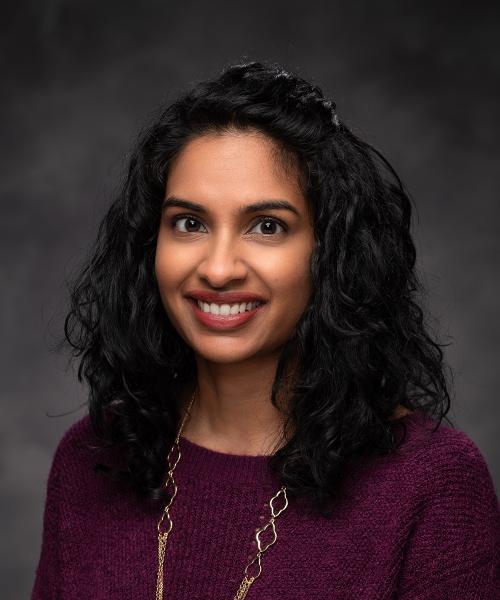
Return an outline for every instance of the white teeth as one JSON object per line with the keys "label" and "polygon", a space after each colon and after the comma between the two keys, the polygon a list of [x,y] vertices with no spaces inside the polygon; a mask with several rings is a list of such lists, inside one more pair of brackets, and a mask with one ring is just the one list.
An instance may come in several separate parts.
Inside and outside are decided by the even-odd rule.
{"label": "white teeth", "polygon": [[247,303],[225,304],[219,305],[215,303],[208,303],[197,300],[198,307],[206,313],[209,313],[217,315],[232,315],[240,313],[251,310],[262,303],[258,301]]}

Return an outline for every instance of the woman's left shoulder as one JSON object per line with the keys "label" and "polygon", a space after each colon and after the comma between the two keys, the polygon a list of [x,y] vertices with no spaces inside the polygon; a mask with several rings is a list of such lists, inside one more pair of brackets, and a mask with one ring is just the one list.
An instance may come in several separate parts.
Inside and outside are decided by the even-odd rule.
{"label": "woman's left shoulder", "polygon": [[421,412],[408,415],[403,419],[406,431],[404,441],[395,453],[399,457],[398,466],[402,468],[406,477],[411,480],[412,487],[417,486],[430,493],[436,493],[444,486],[447,494],[472,491],[472,487],[479,485],[484,486],[494,497],[495,491],[491,474],[486,460],[478,445],[466,432],[443,421],[439,422]]}
{"label": "woman's left shoulder", "polygon": [[476,443],[463,431],[441,423],[437,428],[427,418],[411,425],[416,427],[410,434],[410,441],[403,452],[401,473],[413,496],[411,533],[406,545],[399,598],[429,597],[434,598],[460,597],[467,598],[494,598],[493,589],[497,594],[499,582],[500,515],[499,504],[493,480],[485,458]]}
{"label": "woman's left shoulder", "polygon": [[433,472],[436,476],[450,474],[454,471],[473,473],[477,476],[491,478],[486,459],[477,444],[467,433],[444,422],[439,423],[425,414],[412,414],[405,419],[407,425],[408,437],[402,447],[406,460],[419,465],[429,477]]}
{"label": "woman's left shoulder", "polygon": [[446,487],[451,479],[456,479],[465,486],[468,479],[486,483],[489,489],[493,489],[492,477],[485,458],[475,441],[465,432],[443,421],[439,422],[421,411],[415,411],[407,414],[392,423],[396,447],[390,453],[382,455],[373,455],[354,464],[350,472],[357,481],[363,473],[367,476],[362,480],[377,485],[381,483],[386,486],[387,481],[397,480],[401,493],[405,490],[414,498],[417,491],[421,493],[436,491],[440,483]]}

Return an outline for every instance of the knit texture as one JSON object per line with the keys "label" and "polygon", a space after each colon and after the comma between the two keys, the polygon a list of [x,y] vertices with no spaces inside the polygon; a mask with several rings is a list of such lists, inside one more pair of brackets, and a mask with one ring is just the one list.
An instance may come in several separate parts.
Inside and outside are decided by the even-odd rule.
{"label": "knit texture", "polygon": [[[477,446],[465,433],[442,423],[435,433],[431,431],[437,423],[419,411],[402,417],[407,427],[406,440],[395,455],[363,459],[346,475],[343,495],[331,519],[307,512],[299,499],[290,500],[288,508],[276,520],[277,540],[262,558],[262,574],[251,587],[246,600],[420,600],[500,600],[500,514],[498,500],[489,469]],[[48,478],[41,552],[31,600],[155,600],[157,568],[157,524],[162,509],[150,501],[141,501],[92,469],[95,461],[104,461],[104,454],[87,448],[87,443],[96,443],[87,414],[67,430],[56,450]],[[200,446],[180,437],[181,456],[174,475],[179,489],[171,509],[173,525],[165,553],[164,600],[233,600],[243,576],[245,566],[255,552],[254,531],[270,518],[268,502],[281,486],[267,470],[267,457],[224,454]]]}

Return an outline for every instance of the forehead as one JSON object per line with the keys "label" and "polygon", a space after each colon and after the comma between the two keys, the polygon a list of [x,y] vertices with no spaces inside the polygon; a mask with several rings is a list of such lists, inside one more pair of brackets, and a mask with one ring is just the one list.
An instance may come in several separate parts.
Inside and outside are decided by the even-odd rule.
{"label": "forehead", "polygon": [[303,209],[306,202],[299,185],[298,170],[294,163],[283,156],[277,143],[269,137],[257,132],[211,133],[194,138],[185,145],[169,167],[166,185],[166,193],[199,201],[230,202],[238,203],[272,197],[283,198]]}

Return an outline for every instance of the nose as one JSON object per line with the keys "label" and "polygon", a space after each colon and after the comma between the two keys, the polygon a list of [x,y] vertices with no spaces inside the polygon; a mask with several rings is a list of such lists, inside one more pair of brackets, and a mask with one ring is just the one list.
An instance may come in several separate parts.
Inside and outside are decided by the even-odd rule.
{"label": "nose", "polygon": [[215,236],[207,243],[206,248],[197,268],[198,275],[213,287],[223,287],[235,280],[241,280],[246,277],[248,269],[246,263],[242,254],[242,250],[240,245],[229,232],[221,232],[220,235]]}

